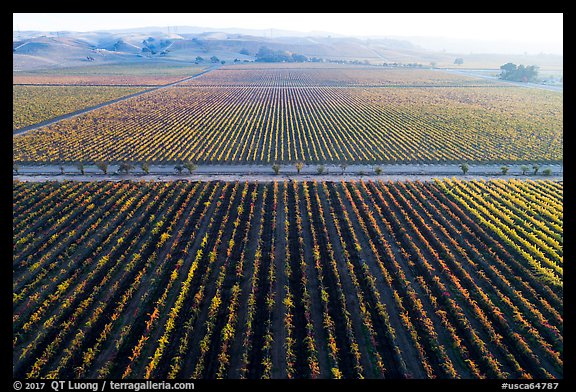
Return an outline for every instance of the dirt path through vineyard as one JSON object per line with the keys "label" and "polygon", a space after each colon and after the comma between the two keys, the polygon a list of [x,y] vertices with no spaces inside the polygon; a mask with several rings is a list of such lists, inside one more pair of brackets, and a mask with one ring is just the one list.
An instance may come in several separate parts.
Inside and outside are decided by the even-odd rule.
{"label": "dirt path through vineyard", "polygon": [[[382,180],[386,181],[429,180],[436,178],[456,177],[463,180],[484,179],[510,179],[510,178],[535,180],[540,179],[563,180],[563,164],[540,164],[537,174],[533,173],[532,165],[526,165],[529,169],[522,175],[522,164],[507,165],[509,169],[505,176],[501,170],[502,164],[470,164],[468,172],[465,176],[457,163],[451,164],[398,164],[376,165],[382,169],[381,175],[375,174],[373,165],[350,165],[344,171],[336,165],[324,165],[324,172],[318,175],[318,165],[307,165],[298,173],[293,165],[282,165],[278,175],[274,174],[270,166],[260,165],[201,165],[191,174],[185,171],[178,175],[173,165],[150,165],[149,174],[145,174],[139,166],[127,174],[118,174],[118,165],[109,165],[107,175],[93,165],[85,165],[84,174],[80,173],[77,167],[71,164],[64,165],[64,174],[61,174],[60,165],[19,165],[18,174],[12,175],[15,180],[35,182],[50,181],[121,181],[125,180],[140,181],[176,181],[180,180],[201,181],[238,181],[260,182],[293,180],[300,181]],[[546,169],[551,169],[551,175],[543,175]]]}

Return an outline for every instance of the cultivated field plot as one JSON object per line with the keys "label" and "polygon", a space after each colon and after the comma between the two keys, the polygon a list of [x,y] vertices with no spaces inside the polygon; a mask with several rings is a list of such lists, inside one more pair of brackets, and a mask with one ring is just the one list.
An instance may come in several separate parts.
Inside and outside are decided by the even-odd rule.
{"label": "cultivated field plot", "polygon": [[15,75],[13,78],[13,85],[55,85],[98,86],[154,86],[163,85],[175,82],[184,78],[181,76],[158,76],[146,75],[142,76],[136,75],[47,75],[42,74],[38,75]]}
{"label": "cultivated field plot", "polygon": [[392,86],[405,87],[411,86],[416,87],[451,86],[455,87],[472,86],[497,86],[502,84],[494,81],[430,70],[414,69],[377,68],[340,66],[335,67],[325,66],[295,66],[286,65],[270,67],[263,64],[249,65],[238,65],[220,68],[210,73],[184,83],[181,85],[206,86],[243,86],[268,87],[336,86],[341,87],[353,86],[374,87]]}
{"label": "cultivated field plot", "polygon": [[[19,162],[92,161],[146,161],[157,163],[191,160],[201,163],[287,163],[302,161],[307,163],[338,162],[367,164],[378,163],[501,162],[563,161],[563,95],[555,92],[509,87],[271,87],[234,86],[172,87],[144,94],[14,138],[14,161]],[[285,83],[270,80],[268,71],[250,71],[265,83]],[[206,82],[211,75],[222,75],[213,71],[197,78]]]}
{"label": "cultivated field plot", "polygon": [[561,378],[563,374],[563,205],[563,183],[550,181],[474,181],[440,180],[433,182],[286,182],[264,183],[230,182],[75,182],[13,183],[14,248],[13,271],[13,375],[17,378],[176,378]]}
{"label": "cultivated field plot", "polygon": [[115,99],[139,92],[144,90],[143,88],[127,87],[75,86],[23,86],[13,85],[13,130],[36,124],[59,116]]}
{"label": "cultivated field plot", "polygon": [[147,76],[157,75],[170,76],[187,76],[199,73],[208,67],[205,65],[199,65],[187,63],[176,63],[164,62],[156,60],[152,60],[143,63],[129,62],[112,64],[108,63],[99,65],[83,66],[79,67],[61,68],[50,70],[41,71],[39,72],[64,75],[124,75]]}
{"label": "cultivated field plot", "polygon": [[207,68],[203,66],[182,66],[166,64],[114,64],[103,66],[89,66],[21,73],[13,73],[13,84],[18,85],[61,85],[104,86],[114,85],[139,86],[155,86],[169,84],[201,72]]}

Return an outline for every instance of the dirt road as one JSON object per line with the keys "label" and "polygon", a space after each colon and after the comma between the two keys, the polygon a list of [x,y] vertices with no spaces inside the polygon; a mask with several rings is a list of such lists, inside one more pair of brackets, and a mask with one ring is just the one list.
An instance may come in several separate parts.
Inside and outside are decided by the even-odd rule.
{"label": "dirt road", "polygon": [[[151,165],[148,175],[138,166],[128,173],[118,173],[118,165],[109,165],[108,174],[104,173],[94,165],[85,165],[83,176],[75,165],[66,164],[62,175],[59,165],[19,165],[18,174],[14,173],[13,178],[22,181],[63,181],[67,180],[84,181],[120,181],[124,180],[145,181],[174,181],[179,180],[264,181],[292,180],[299,181],[332,181],[369,179],[376,180],[427,180],[435,178],[452,177],[463,179],[517,178],[526,179],[548,179],[563,180],[563,164],[541,164],[537,175],[533,174],[532,165],[525,165],[530,168],[524,176],[520,164],[508,165],[509,169],[507,174],[503,176],[500,164],[469,165],[469,170],[465,176],[458,164],[397,164],[377,165],[383,170],[380,175],[375,174],[374,165],[351,165],[343,169],[337,165],[324,165],[324,172],[319,174],[318,169],[319,165],[306,165],[299,175],[294,165],[280,165],[279,174],[275,174],[271,167],[266,165],[201,165],[191,174],[185,169],[180,173],[176,172],[175,165]],[[551,175],[546,176],[541,173],[548,168],[552,170]]]}

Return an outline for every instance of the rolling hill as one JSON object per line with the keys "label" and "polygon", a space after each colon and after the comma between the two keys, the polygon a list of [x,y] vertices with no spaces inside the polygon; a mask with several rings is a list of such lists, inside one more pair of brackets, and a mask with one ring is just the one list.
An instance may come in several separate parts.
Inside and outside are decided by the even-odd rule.
{"label": "rolling hill", "polygon": [[[198,56],[208,60],[213,56],[228,63],[235,61],[254,61],[257,52],[261,48],[301,55],[321,61],[353,61],[372,64],[390,63],[432,65],[440,67],[453,67],[455,57],[463,57],[465,61],[461,68],[497,68],[507,60],[503,55],[458,54],[427,50],[406,40],[386,38],[355,38],[320,32],[307,34],[278,30],[212,29],[196,27],[177,26],[173,27],[150,27],[135,29],[83,32],[63,31],[59,32],[13,31],[13,71],[30,71],[42,69],[125,62],[137,62],[142,63],[152,60],[176,62],[194,62]],[[521,63],[562,69],[562,56],[523,56],[515,55],[514,60]]]}

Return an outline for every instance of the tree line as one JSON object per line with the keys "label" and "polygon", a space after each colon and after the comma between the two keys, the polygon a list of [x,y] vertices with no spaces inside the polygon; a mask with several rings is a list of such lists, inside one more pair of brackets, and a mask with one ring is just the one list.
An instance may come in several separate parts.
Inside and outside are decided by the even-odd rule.
{"label": "tree line", "polygon": [[289,52],[284,50],[275,50],[262,46],[258,51],[255,56],[257,62],[305,62],[309,60],[305,55],[294,53]]}
{"label": "tree line", "polygon": [[538,66],[532,65],[530,66],[518,65],[508,62],[510,63],[505,64],[500,67],[501,70],[500,79],[513,81],[526,82],[532,82],[536,80],[538,73]]}

